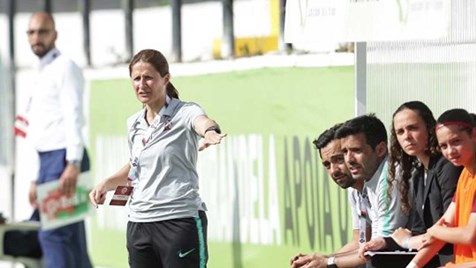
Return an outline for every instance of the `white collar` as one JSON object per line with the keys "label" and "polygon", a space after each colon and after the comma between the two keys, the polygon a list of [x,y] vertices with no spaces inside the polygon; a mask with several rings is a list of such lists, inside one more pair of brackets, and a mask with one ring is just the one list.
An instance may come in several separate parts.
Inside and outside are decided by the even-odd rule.
{"label": "white collar", "polygon": [[38,69],[42,69],[47,65],[54,61],[61,53],[60,52],[57,48],[53,48],[46,54],[41,58],[40,59],[38,65]]}

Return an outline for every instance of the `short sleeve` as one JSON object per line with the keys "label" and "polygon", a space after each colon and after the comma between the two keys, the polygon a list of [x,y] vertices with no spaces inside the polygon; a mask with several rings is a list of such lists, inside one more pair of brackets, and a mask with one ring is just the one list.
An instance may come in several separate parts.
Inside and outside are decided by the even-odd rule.
{"label": "short sleeve", "polygon": [[195,103],[189,102],[184,105],[181,110],[183,118],[184,118],[186,126],[188,129],[193,130],[193,123],[195,119],[199,116],[204,115],[206,115],[205,111],[199,105]]}

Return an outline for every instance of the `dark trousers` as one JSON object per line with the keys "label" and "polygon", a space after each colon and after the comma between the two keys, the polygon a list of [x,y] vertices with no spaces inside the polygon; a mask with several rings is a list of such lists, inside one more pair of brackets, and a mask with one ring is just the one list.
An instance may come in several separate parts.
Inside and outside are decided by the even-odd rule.
{"label": "dark trousers", "polygon": [[[50,230],[39,232],[39,239],[42,250],[46,268],[91,268],[92,266],[88,255],[84,224],[82,221],[62,227]],[[40,161],[40,172],[38,182],[40,184],[50,181],[59,179],[66,166],[66,149],[52,151],[39,153]],[[89,160],[85,161],[83,156],[83,165],[89,165]],[[87,159],[87,154],[84,155]]]}
{"label": "dark trousers", "polygon": [[207,220],[205,212],[201,211],[198,218],[187,218],[145,223],[129,222],[127,226],[127,247],[129,254],[129,264],[131,268],[206,268],[208,258],[207,243],[206,238]]}

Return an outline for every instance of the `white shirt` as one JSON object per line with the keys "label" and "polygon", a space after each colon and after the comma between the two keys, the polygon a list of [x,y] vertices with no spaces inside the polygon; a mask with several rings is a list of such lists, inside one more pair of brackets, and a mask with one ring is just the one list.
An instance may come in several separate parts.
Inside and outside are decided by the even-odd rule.
{"label": "white shirt", "polygon": [[43,152],[61,149],[67,149],[66,160],[81,160],[83,153],[83,140],[81,134],[81,130],[84,124],[83,115],[83,92],[84,80],[81,69],[71,60],[60,53],[60,51],[54,48],[41,58],[36,75],[32,81],[30,97],[26,111],[29,124],[27,136],[37,151]]}
{"label": "white shirt", "polygon": [[[396,228],[400,227],[404,227],[407,222],[408,217],[404,215],[400,208],[400,194],[397,187],[397,183],[396,179],[393,183],[391,198],[388,195],[388,161],[386,157],[380,164],[377,170],[369,180],[365,181],[364,186],[368,198],[366,212],[367,210],[367,225],[372,227],[372,232],[371,239],[378,237],[387,237],[391,235]],[[349,192],[349,200],[351,203],[353,210],[353,229],[359,229],[360,203],[359,192],[352,188]]]}

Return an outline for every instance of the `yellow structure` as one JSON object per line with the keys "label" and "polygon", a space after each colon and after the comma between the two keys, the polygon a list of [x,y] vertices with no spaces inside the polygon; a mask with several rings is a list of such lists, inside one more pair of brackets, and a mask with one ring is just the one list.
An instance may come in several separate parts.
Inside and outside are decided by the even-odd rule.
{"label": "yellow structure", "polygon": [[[271,51],[277,51],[279,48],[279,43],[280,5],[280,0],[269,0],[270,6],[271,30],[271,34],[267,36],[240,37],[234,39],[235,45],[235,49],[234,53],[235,57],[244,57],[256,55],[261,55],[267,53]],[[222,39],[217,39],[213,41],[213,57],[216,59],[220,59],[222,54],[221,52],[222,44]]]}
{"label": "yellow structure", "polygon": [[[265,36],[263,37],[251,37],[235,38],[235,49],[234,53],[235,57],[243,57],[264,54],[268,52],[278,50],[278,36]],[[213,58],[217,59],[221,58],[221,52],[222,40],[218,39],[214,40],[213,47]]]}

